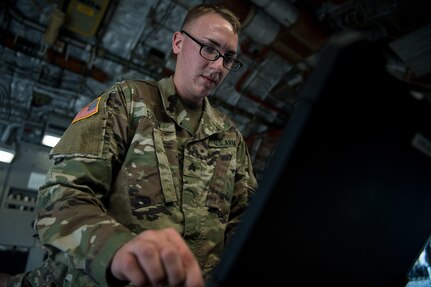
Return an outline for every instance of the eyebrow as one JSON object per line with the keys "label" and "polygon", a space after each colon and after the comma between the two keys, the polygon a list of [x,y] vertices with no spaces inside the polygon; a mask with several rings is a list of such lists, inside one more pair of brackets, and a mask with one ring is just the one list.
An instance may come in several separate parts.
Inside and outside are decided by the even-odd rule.
{"label": "eyebrow", "polygon": [[[213,45],[216,47],[214,48],[220,49],[220,45],[217,41],[207,38],[203,38],[208,41]],[[237,51],[233,50],[229,50],[227,51],[222,55],[237,56]]]}

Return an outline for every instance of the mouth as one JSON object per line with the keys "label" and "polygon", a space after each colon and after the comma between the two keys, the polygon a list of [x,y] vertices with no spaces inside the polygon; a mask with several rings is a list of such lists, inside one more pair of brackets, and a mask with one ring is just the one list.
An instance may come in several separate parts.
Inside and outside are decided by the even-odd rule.
{"label": "mouth", "polygon": [[215,86],[219,83],[217,82],[219,82],[217,78],[215,77],[204,75],[202,75],[202,77],[205,81],[205,82]]}

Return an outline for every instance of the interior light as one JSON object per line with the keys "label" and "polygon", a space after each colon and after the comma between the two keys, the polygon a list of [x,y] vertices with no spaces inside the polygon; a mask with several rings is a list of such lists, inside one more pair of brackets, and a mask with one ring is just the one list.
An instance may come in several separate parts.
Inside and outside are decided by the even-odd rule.
{"label": "interior light", "polygon": [[57,136],[46,133],[43,137],[42,142],[42,144],[51,147],[53,147],[59,142],[60,138],[61,137]]}
{"label": "interior light", "polygon": [[13,159],[15,155],[15,152],[12,150],[1,147],[0,148],[0,162],[10,163]]}
{"label": "interior light", "polygon": [[52,148],[60,141],[60,140],[64,132],[70,124],[71,123],[71,119],[67,118],[54,114],[50,114],[48,117],[46,125],[44,128],[44,131],[41,144]]}

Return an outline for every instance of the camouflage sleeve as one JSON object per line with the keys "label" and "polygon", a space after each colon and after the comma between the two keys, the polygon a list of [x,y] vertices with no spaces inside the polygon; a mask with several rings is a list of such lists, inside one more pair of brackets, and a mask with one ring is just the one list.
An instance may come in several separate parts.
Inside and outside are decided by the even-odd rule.
{"label": "camouflage sleeve", "polygon": [[257,181],[254,174],[251,158],[248,149],[247,144],[241,134],[239,134],[240,142],[237,148],[237,167],[234,186],[234,196],[233,196],[229,220],[226,230],[226,242],[228,242],[232,236],[236,227],[240,221],[243,213],[248,205],[250,199],[254,194],[257,187]]}
{"label": "camouflage sleeve", "polygon": [[126,107],[130,105],[130,100],[126,98],[120,89],[114,87],[102,95],[77,115],[74,121],[66,131],[60,141],[50,153],[54,163],[47,175],[47,182],[40,188],[38,198],[38,213],[35,227],[42,242],[46,247],[71,268],[83,270],[102,286],[107,286],[106,272],[112,258],[117,249],[127,241],[134,237],[133,233],[110,217],[104,204],[109,193],[113,175],[120,164],[119,160],[125,152],[128,135],[128,112]]}

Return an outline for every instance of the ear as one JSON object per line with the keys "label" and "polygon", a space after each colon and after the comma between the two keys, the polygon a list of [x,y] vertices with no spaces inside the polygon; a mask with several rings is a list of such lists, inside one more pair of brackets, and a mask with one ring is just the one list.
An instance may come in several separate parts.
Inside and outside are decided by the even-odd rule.
{"label": "ear", "polygon": [[183,35],[182,33],[177,31],[177,32],[174,33],[172,37],[172,50],[175,55],[179,54],[183,41]]}

